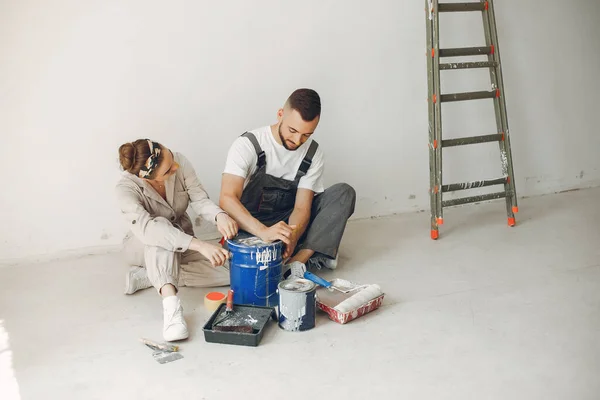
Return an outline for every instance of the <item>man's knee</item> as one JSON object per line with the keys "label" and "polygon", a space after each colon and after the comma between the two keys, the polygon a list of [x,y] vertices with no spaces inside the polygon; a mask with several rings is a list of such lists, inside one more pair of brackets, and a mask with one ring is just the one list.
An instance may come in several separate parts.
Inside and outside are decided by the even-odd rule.
{"label": "man's knee", "polygon": [[356,192],[353,187],[346,183],[338,183],[328,188],[335,196],[338,199],[344,204],[350,204],[354,207],[356,200]]}
{"label": "man's knee", "polygon": [[327,204],[336,208],[348,217],[353,214],[355,208],[356,198],[356,192],[353,187],[345,183],[337,183],[328,188],[322,195],[324,196],[322,204]]}

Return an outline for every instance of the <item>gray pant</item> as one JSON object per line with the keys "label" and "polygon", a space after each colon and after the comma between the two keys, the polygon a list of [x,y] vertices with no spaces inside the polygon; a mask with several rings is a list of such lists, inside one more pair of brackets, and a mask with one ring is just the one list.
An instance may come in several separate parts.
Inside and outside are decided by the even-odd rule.
{"label": "gray pant", "polygon": [[[324,192],[315,196],[312,204],[310,222],[304,234],[300,239],[297,246],[296,251],[307,249],[315,251],[316,255],[322,255],[327,257],[333,259],[337,256],[338,251],[348,219],[355,212],[356,192],[351,186],[345,183],[338,183],[325,190]],[[258,220],[269,227],[281,221],[271,218],[267,215],[258,215]],[[285,214],[283,220],[289,223],[289,218],[293,210]]]}
{"label": "gray pant", "polygon": [[174,252],[155,246],[146,246],[134,236],[127,239],[124,248],[124,253],[127,264],[131,266],[140,266],[146,268],[148,277],[153,286],[158,290],[167,284],[171,284],[176,288],[185,286],[194,287],[206,287],[227,286],[230,282],[229,270],[221,266],[214,268],[206,258],[197,252],[189,250],[183,253]]}
{"label": "gray pant", "polygon": [[309,249],[333,259],[337,256],[338,251],[348,219],[354,213],[356,200],[356,192],[350,185],[343,183],[334,185],[315,197],[312,207],[310,223],[305,233],[299,242],[298,250],[303,249]]}

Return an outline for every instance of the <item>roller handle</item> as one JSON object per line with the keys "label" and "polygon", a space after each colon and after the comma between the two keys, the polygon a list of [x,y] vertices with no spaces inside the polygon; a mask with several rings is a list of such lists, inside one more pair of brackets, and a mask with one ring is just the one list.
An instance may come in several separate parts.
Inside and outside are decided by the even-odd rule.
{"label": "roller handle", "polygon": [[328,281],[322,278],[317,276],[310,272],[306,271],[304,274],[304,278],[309,280],[313,282],[326,288],[330,288],[332,284]]}
{"label": "roller handle", "polygon": [[230,289],[228,292],[227,300],[226,305],[226,312],[229,313],[233,311],[233,294],[234,294],[233,290]]}

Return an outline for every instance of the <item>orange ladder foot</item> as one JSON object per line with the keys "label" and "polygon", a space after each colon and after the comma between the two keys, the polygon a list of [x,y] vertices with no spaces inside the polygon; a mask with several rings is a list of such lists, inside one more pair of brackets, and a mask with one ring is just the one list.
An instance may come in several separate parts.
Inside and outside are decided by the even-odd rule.
{"label": "orange ladder foot", "polygon": [[508,224],[511,228],[512,227],[516,225],[516,221],[514,217],[512,218],[508,218]]}
{"label": "orange ladder foot", "polygon": [[437,230],[431,230],[431,239],[436,240],[438,239],[439,235],[439,231]]}

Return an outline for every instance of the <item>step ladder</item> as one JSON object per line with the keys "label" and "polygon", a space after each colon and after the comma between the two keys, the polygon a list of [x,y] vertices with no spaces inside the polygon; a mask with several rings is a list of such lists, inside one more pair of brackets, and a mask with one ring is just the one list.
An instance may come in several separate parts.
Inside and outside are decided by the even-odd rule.
{"label": "step ladder", "polygon": [[[429,134],[431,238],[435,240],[439,237],[439,226],[443,224],[443,208],[453,206],[502,198],[506,199],[509,226],[515,226],[515,215],[518,209],[511,154],[508,122],[507,118],[500,57],[493,4],[493,0],[482,0],[477,2],[449,3],[440,3],[436,0],[425,0],[426,8]],[[442,149],[450,147],[484,143],[498,142],[500,147],[502,174],[501,178],[462,183],[442,184]],[[475,100],[492,98],[494,103],[497,133],[478,136],[453,139],[442,139],[442,104],[448,102]],[[439,14],[445,12],[482,12],[486,45],[481,47],[453,48],[439,49]],[[471,68],[488,68],[490,73],[491,90],[473,92],[445,94],[440,93],[440,70],[470,69]],[[443,193],[484,187],[503,184],[504,190],[494,193],[447,200],[443,200]],[[449,57],[474,56],[487,55],[487,61],[441,63],[440,59]]]}

